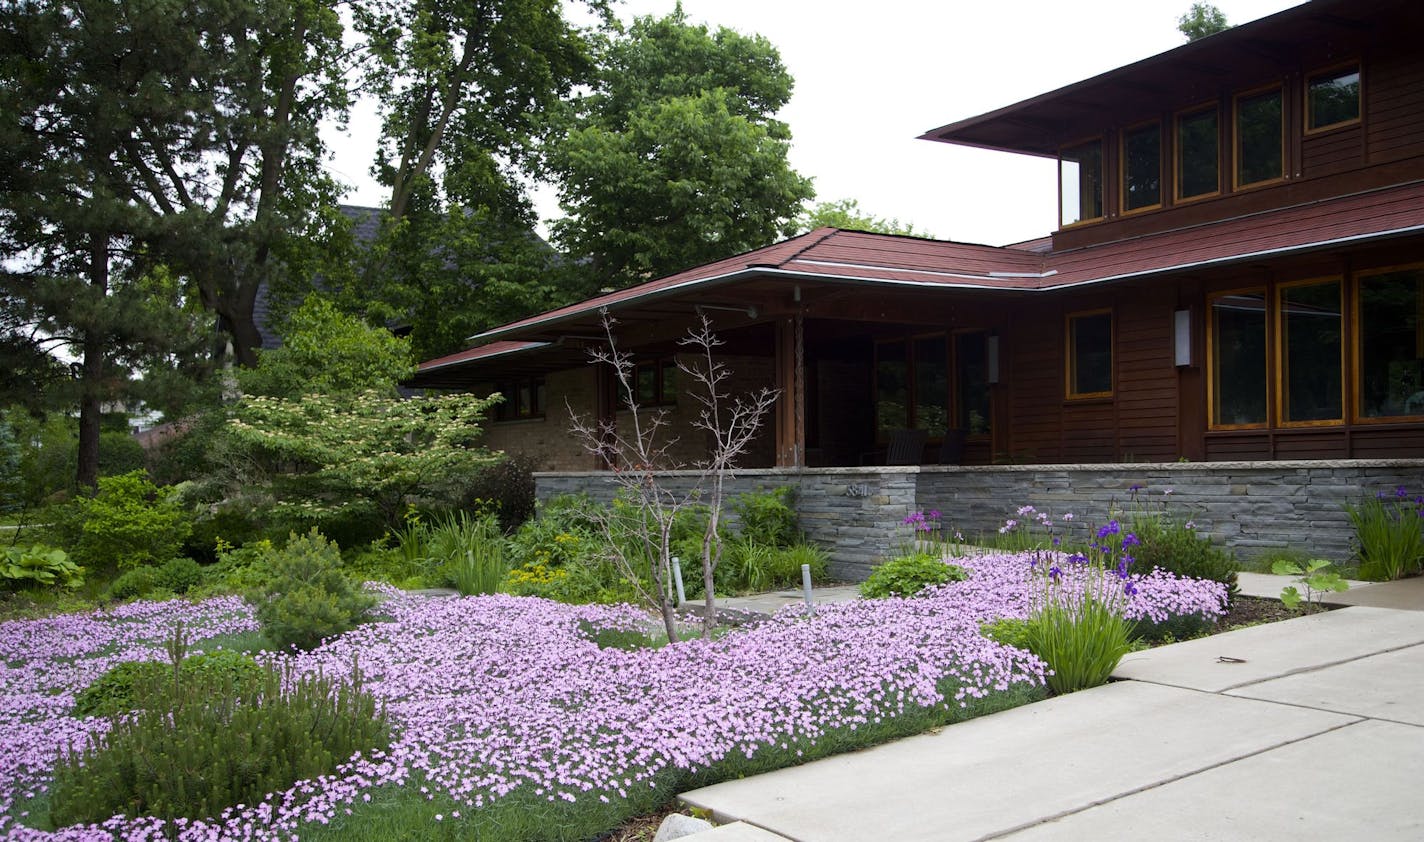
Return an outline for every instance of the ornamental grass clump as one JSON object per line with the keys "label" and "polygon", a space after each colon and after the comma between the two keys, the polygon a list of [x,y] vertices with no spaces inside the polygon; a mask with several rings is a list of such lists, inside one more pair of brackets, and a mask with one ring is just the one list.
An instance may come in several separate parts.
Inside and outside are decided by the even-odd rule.
{"label": "ornamental grass clump", "polygon": [[1355,532],[1360,562],[1359,577],[1368,581],[1390,581],[1419,573],[1424,569],[1424,495],[1411,498],[1406,487],[1398,486],[1392,494],[1382,491],[1360,505],[1346,505],[1345,508]]}
{"label": "ornamental grass clump", "polygon": [[1029,593],[1030,607],[1024,637],[1028,650],[1042,658],[1052,670],[1047,683],[1054,692],[1063,694],[1104,684],[1132,644],[1135,622],[1128,617],[1128,602],[1138,589],[1129,571],[1133,560],[1127,551],[1140,543],[1133,533],[1122,534],[1120,522],[1114,520],[1099,529],[1089,554],[1075,553],[1060,559],[1056,554],[1035,554],[1030,557]]}
{"label": "ornamental grass clump", "polygon": [[258,678],[228,674],[217,688],[211,681],[196,680],[176,665],[139,688],[140,712],[115,718],[107,732],[92,733],[81,748],[64,753],[53,771],[49,816],[56,826],[103,822],[114,816],[199,819],[217,816],[231,806],[261,802],[268,793],[282,791],[297,781],[327,775],[358,752],[367,753],[389,746],[390,729],[383,710],[364,688],[361,672],[353,660],[349,681],[317,675],[298,676],[290,669],[267,668]]}

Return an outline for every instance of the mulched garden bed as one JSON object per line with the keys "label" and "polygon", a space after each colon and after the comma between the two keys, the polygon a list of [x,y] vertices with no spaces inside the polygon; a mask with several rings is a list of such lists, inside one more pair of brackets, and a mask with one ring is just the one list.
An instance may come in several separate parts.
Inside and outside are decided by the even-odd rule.
{"label": "mulched garden bed", "polygon": [[1220,633],[1244,626],[1256,625],[1290,619],[1308,614],[1331,610],[1331,606],[1324,606],[1316,604],[1303,604],[1295,609],[1286,608],[1278,599],[1243,596],[1238,596],[1232,602],[1228,613],[1218,621],[1209,633],[1213,634]]}

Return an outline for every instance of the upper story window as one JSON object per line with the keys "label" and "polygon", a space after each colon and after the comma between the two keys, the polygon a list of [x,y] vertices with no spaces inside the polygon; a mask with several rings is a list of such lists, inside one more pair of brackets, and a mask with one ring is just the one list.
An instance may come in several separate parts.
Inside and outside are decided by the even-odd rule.
{"label": "upper story window", "polygon": [[1124,131],[1122,139],[1123,157],[1123,207],[1125,211],[1134,211],[1158,206],[1162,203],[1161,192],[1161,124],[1154,122]]}
{"label": "upper story window", "polygon": [[1308,77],[1306,89],[1306,131],[1319,130],[1355,122],[1360,119],[1360,69],[1358,63],[1346,67],[1334,69]]}
{"label": "upper story window", "polygon": [[544,417],[546,397],[545,383],[543,377],[534,377],[499,383],[497,389],[504,397],[504,401],[496,405],[494,412],[495,421],[507,421],[540,418]]}
{"label": "upper story window", "polygon": [[1220,156],[1219,152],[1220,140],[1217,108],[1214,104],[1208,108],[1178,115],[1176,122],[1176,198],[1181,200],[1213,195],[1220,190],[1219,164]]}
{"label": "upper story window", "polygon": [[1103,144],[1100,138],[1061,150],[1059,163],[1061,204],[1060,228],[1077,223],[1102,218],[1104,214],[1103,183]]}
{"label": "upper story window", "polygon": [[1066,391],[1068,399],[1110,397],[1113,391],[1113,344],[1111,311],[1092,311],[1072,314],[1067,317],[1066,380]]}
{"label": "upper story window", "polygon": [[1284,174],[1282,89],[1278,88],[1237,96],[1235,107],[1235,131],[1236,185],[1240,187],[1280,179]]}

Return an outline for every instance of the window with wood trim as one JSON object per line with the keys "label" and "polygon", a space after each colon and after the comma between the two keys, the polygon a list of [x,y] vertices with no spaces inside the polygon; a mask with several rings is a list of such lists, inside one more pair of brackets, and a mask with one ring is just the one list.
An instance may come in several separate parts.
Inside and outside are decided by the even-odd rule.
{"label": "window with wood trim", "polygon": [[1306,100],[1305,115],[1307,131],[1324,130],[1358,122],[1361,114],[1360,64],[1352,64],[1309,76],[1306,85]]}
{"label": "window with wood trim", "polygon": [[1284,148],[1283,95],[1280,86],[1264,91],[1239,95],[1235,101],[1235,118],[1234,123],[1235,183],[1238,188],[1284,178]]}
{"label": "window with wood trim", "polygon": [[1162,204],[1161,176],[1162,171],[1161,152],[1162,146],[1160,122],[1153,122],[1125,130],[1122,135],[1122,203],[1124,211],[1129,212],[1156,207]]}
{"label": "window with wood trim", "polygon": [[1178,200],[1200,198],[1218,193],[1220,189],[1220,135],[1217,105],[1213,104],[1209,107],[1182,113],[1176,117],[1175,172],[1175,195]]}
{"label": "window with wood trim", "polygon": [[1060,190],[1060,227],[1102,218],[1104,214],[1104,176],[1103,144],[1100,138],[1061,150],[1059,158]]}
{"label": "window with wood trim", "polygon": [[1339,423],[1343,422],[1343,344],[1342,285],[1339,280],[1303,282],[1281,285],[1277,290],[1278,383],[1278,413],[1282,426]]}
{"label": "window with wood trim", "polygon": [[1264,290],[1248,290],[1215,295],[1208,299],[1208,368],[1211,426],[1217,428],[1244,428],[1264,426],[1268,421],[1267,297]]}
{"label": "window with wood trim", "polygon": [[1356,295],[1356,415],[1361,419],[1393,420],[1424,417],[1424,268],[1412,268],[1360,276]]}
{"label": "window with wood trim", "polygon": [[1111,310],[1068,314],[1066,324],[1066,397],[1071,399],[1111,397],[1113,390],[1113,322]]}
{"label": "window with wood trim", "polygon": [[505,399],[494,407],[494,420],[499,421],[510,421],[543,418],[545,414],[546,391],[544,379],[540,377],[530,377],[498,383],[496,389]]}
{"label": "window with wood trim", "polygon": [[884,443],[896,430],[921,429],[928,432],[931,440],[938,440],[952,429],[962,430],[968,435],[987,435],[990,431],[990,403],[987,364],[987,333],[982,331],[943,333],[877,341],[875,345],[875,374],[874,393],[877,442]]}
{"label": "window with wood trim", "polygon": [[661,357],[635,364],[632,376],[634,399],[640,407],[669,406],[676,404],[678,395],[677,384],[678,369],[674,357]]}

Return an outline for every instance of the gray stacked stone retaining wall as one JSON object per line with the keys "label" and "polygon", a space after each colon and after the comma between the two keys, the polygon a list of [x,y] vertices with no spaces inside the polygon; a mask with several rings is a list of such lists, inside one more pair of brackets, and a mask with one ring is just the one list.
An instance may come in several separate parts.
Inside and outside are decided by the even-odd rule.
{"label": "gray stacked stone retaining wall", "polygon": [[[1269,462],[1183,463],[951,467],[947,466],[739,470],[727,486],[728,495],[786,485],[795,487],[801,527],[809,539],[830,550],[832,576],[858,581],[907,534],[901,522],[910,511],[936,510],[969,540],[997,531],[1020,506],[1032,505],[1061,522],[1069,511],[1082,530],[1134,505],[1167,511],[1194,520],[1199,531],[1246,558],[1277,548],[1293,548],[1341,562],[1353,555],[1352,534],[1343,505],[1403,485],[1414,495],[1424,492],[1424,459]],[[562,493],[583,492],[600,501],[611,500],[617,489],[605,472],[536,473],[537,495],[541,500]],[[697,478],[692,472],[668,472],[663,479],[670,488],[689,489]]]}

